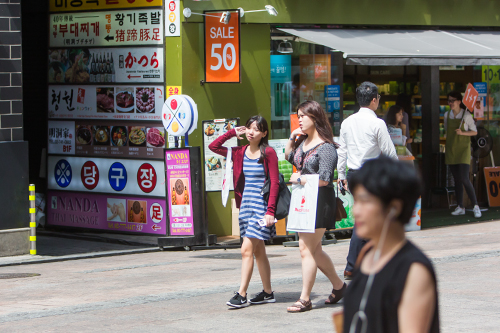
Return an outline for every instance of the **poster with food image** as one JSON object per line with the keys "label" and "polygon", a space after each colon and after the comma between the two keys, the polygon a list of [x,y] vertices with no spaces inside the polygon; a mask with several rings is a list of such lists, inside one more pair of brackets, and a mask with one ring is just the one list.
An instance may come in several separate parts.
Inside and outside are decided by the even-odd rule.
{"label": "poster with food image", "polygon": [[[161,122],[162,107],[151,107],[158,105],[163,105],[165,97],[165,88],[161,86],[140,87],[126,86],[82,85],[78,86],[64,85],[50,85],[48,91],[48,115],[50,119],[111,119],[116,120],[125,119],[129,120],[154,121]],[[140,110],[137,109],[136,97],[139,92],[145,100],[145,94],[148,94],[148,102],[141,102]],[[154,92],[154,103],[150,100]],[[115,103],[118,99],[120,106]],[[116,95],[121,93],[117,100]]]}
{"label": "poster with food image", "polygon": [[147,206],[147,202],[146,201],[138,200],[127,200],[127,221],[130,223],[146,223]]}
{"label": "poster with food image", "polygon": [[114,91],[114,87],[97,87],[96,90],[96,98],[97,112],[100,113],[113,113],[115,109]]}
{"label": "poster with food image", "polygon": [[[203,132],[204,152],[205,184],[205,191],[221,191],[222,185],[222,181],[225,171],[226,159],[225,157],[214,153],[208,148],[209,144],[216,140],[220,136],[239,126],[239,118],[233,118],[229,119],[220,119],[203,121],[202,124]],[[232,137],[222,145],[226,147],[233,147],[238,146],[238,141],[237,137]],[[231,183],[230,190],[233,190],[233,184]]]}
{"label": "poster with food image", "polygon": [[126,222],[126,200],[124,199],[107,198],[107,221]]}
{"label": "poster with food image", "polygon": [[154,112],[155,108],[155,87],[136,87],[136,113],[150,113]]}
{"label": "poster with food image", "polygon": [[92,134],[94,139],[94,145],[110,145],[110,137],[109,133],[110,129],[109,126],[102,126],[98,125],[100,126],[92,126],[93,130]]}
{"label": "poster with food image", "polygon": [[111,140],[112,146],[122,147],[127,145],[128,139],[128,131],[126,126],[112,126],[111,129]]}
{"label": "poster with food image", "polygon": [[116,108],[116,112],[121,113],[133,113],[134,111],[134,88],[132,87],[116,87],[116,103],[115,101]]}
{"label": "poster with food image", "polygon": [[90,81],[89,66],[89,59],[90,53],[88,48],[76,48],[74,49],[53,49],[48,51],[48,75],[49,83],[86,83]]}
{"label": "poster with food image", "polygon": [[147,130],[146,139],[147,143],[147,147],[156,148],[164,148],[165,146],[165,131],[163,127],[148,127]]}
{"label": "poster with food image", "polygon": [[130,126],[129,129],[129,146],[137,146],[137,147],[146,145],[146,138],[145,127],[137,126]]}
{"label": "poster with food image", "polygon": [[92,126],[88,125],[76,125],[76,145],[92,145],[93,138],[92,131]]}

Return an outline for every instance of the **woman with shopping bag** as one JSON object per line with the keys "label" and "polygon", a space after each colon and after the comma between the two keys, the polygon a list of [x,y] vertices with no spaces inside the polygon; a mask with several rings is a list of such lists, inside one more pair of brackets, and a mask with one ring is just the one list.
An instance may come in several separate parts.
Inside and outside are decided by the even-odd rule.
{"label": "woman with shopping bag", "polygon": [[[276,210],[276,204],[279,191],[278,160],[277,155],[273,148],[268,145],[268,125],[266,119],[260,116],[253,116],[247,121],[245,126],[238,127],[227,132],[209,145],[209,150],[226,157],[229,149],[222,145],[228,140],[235,136],[241,139],[240,135],[245,134],[249,144],[231,148],[233,167],[233,177],[236,206],[240,209],[239,218],[240,236],[244,239],[241,247],[242,261],[241,284],[239,290],[226,304],[231,307],[240,308],[253,304],[275,303],[274,294],[271,287],[271,277],[270,266],[266,252],[264,241],[276,235],[274,214]],[[247,301],[247,290],[252,275],[255,257],[263,285],[263,290],[251,299]],[[260,191],[266,180],[266,175],[269,175],[270,185],[269,197],[266,203]]]}
{"label": "woman with shopping bag", "polygon": [[[308,186],[307,182],[314,182],[316,186],[316,195],[311,195],[310,185],[307,194],[301,195],[301,203],[306,204],[312,197],[316,196],[315,215],[307,219],[308,227],[301,223],[297,223],[296,227],[307,232],[298,232],[299,238],[299,245],[302,261],[302,268],[303,284],[300,299],[286,310],[290,312],[304,312],[312,309],[310,296],[315,280],[318,267],[326,275],[332,284],[333,289],[324,304],[336,304],[342,297],[347,286],[339,277],[336,272],[332,261],[328,255],[323,251],[321,242],[326,229],[335,229],[335,194],[333,182],[337,161],[336,145],[333,141],[333,133],[325,113],[320,104],[315,101],[305,101],[297,107],[299,123],[299,128],[293,131],[285,149],[285,157],[297,168],[297,172],[291,176],[290,181],[296,185],[302,185],[305,190]],[[305,208],[295,207],[298,192],[292,190],[291,211],[302,213]],[[293,218],[290,214],[287,229],[290,229]]]}

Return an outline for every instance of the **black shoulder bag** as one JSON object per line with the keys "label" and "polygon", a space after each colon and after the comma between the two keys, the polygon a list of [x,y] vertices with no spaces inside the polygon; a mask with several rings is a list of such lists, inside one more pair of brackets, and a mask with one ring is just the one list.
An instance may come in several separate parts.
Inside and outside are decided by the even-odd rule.
{"label": "black shoulder bag", "polygon": [[[281,173],[279,173],[279,191],[277,200],[276,204],[275,217],[278,221],[288,216],[291,198],[291,193],[288,188]],[[261,189],[261,194],[267,203],[269,199],[271,183],[269,175],[269,164],[268,166],[266,176],[266,180],[264,184]]]}

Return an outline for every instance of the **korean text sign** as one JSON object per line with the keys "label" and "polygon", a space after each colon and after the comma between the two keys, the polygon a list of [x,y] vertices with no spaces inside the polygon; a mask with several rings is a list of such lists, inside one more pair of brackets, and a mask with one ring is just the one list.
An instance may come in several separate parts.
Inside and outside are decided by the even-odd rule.
{"label": "korean text sign", "polygon": [[[240,82],[240,22],[239,11],[217,12],[207,11],[205,18],[205,82]],[[221,23],[228,15],[231,15],[227,24]]]}
{"label": "korean text sign", "polygon": [[99,10],[111,9],[124,8],[132,8],[145,7],[162,6],[163,2],[162,0],[50,0],[49,5],[50,12],[65,11]]}
{"label": "korean text sign", "polygon": [[166,155],[166,163],[168,198],[167,196],[169,212],[170,236],[189,235],[194,235],[192,199],[189,149],[180,149],[178,150],[167,150]]}

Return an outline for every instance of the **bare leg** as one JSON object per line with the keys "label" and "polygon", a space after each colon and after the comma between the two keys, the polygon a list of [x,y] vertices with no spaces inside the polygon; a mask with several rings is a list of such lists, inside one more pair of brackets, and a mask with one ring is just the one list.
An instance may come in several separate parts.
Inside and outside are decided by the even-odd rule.
{"label": "bare leg", "polygon": [[272,292],[271,281],[271,270],[268,258],[266,252],[265,248],[265,244],[263,240],[254,239],[250,239],[254,245],[254,253],[258,268],[261,279],[263,284],[263,288],[265,292],[269,294]]}
{"label": "bare leg", "polygon": [[253,255],[254,251],[254,245],[250,238],[244,237],[243,242],[241,247],[242,263],[241,278],[241,282],[239,292],[241,296],[245,297],[252,274],[253,270],[254,263],[254,259]]}
{"label": "bare leg", "polygon": [[320,270],[325,274],[331,282],[334,290],[339,290],[343,287],[344,283],[337,274],[334,267],[333,263],[330,257],[322,249],[322,245],[320,241],[314,253],[314,257],[317,265]]}
{"label": "bare leg", "polygon": [[302,292],[300,298],[304,300],[310,300],[310,294],[312,290],[315,280],[318,266],[315,259],[314,254],[317,248],[320,243],[326,229],[316,229],[314,233],[299,233],[299,246],[302,262],[302,271],[303,283]]}

